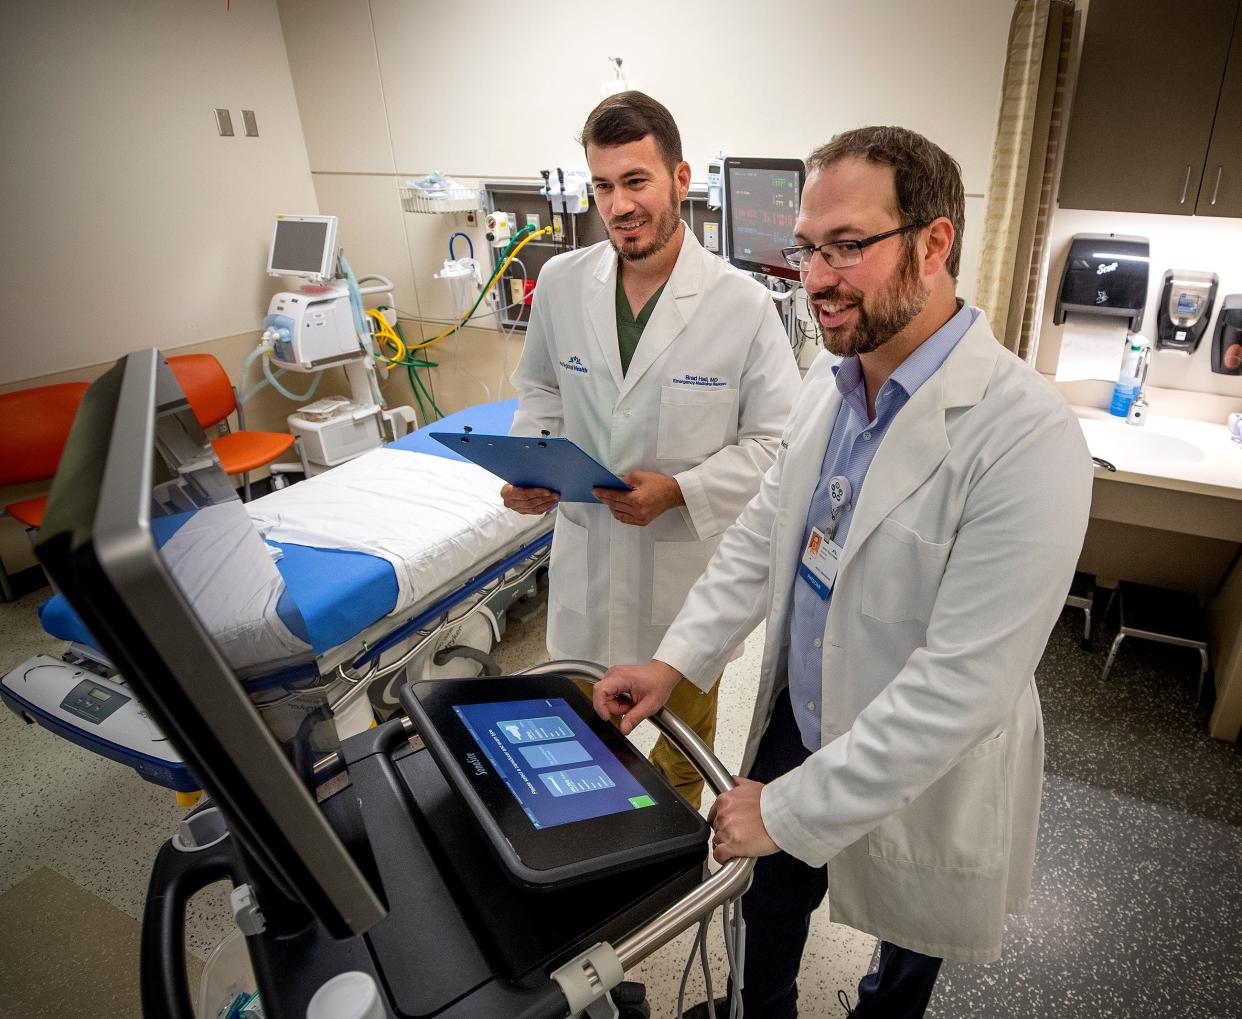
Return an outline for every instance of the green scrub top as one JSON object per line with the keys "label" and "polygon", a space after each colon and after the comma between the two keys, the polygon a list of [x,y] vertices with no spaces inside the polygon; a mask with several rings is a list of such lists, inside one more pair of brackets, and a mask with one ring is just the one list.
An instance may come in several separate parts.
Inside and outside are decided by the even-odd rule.
{"label": "green scrub top", "polygon": [[616,316],[620,358],[623,375],[627,372],[633,356],[643,332],[666,285],[661,285],[646,303],[635,317],[632,312],[622,284],[620,271],[618,271],[616,289]]}

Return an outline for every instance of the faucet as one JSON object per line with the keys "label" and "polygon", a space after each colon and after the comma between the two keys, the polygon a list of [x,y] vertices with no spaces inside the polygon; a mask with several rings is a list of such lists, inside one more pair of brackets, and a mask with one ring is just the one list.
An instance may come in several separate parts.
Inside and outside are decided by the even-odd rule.
{"label": "faucet", "polygon": [[1139,380],[1139,391],[1132,402],[1126,417],[1126,424],[1138,426],[1145,424],[1148,408],[1148,402],[1145,396],[1145,390],[1151,355],[1151,347],[1145,346],[1140,354],[1137,369],[1137,376]]}

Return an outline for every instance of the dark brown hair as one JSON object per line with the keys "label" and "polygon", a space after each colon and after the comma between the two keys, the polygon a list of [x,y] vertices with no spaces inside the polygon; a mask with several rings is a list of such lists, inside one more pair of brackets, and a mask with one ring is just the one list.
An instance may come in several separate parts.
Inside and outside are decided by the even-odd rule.
{"label": "dark brown hair", "polygon": [[669,111],[662,104],[641,92],[630,90],[611,95],[597,105],[587,118],[579,139],[583,146],[613,147],[641,140],[648,135],[653,135],[667,168],[672,172],[683,159],[680,133]]}
{"label": "dark brown hair", "polygon": [[[964,190],[959,164],[939,147],[923,136],[904,128],[887,126],[871,126],[844,132],[813,151],[807,159],[808,173],[822,169],[844,158],[860,157],[870,162],[893,167],[897,206],[894,211],[901,223],[928,223],[939,217],[947,217],[953,226],[954,238],[947,264],[948,272],[954,279],[958,277],[964,228]],[[907,244],[913,249],[916,236],[907,234]]]}

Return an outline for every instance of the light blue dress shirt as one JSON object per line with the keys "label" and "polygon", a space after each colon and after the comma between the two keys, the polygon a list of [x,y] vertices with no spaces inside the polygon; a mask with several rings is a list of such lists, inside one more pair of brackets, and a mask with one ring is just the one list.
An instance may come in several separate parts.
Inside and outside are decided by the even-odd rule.
{"label": "light blue dress shirt", "polygon": [[[842,397],[822,462],[820,478],[809,506],[801,548],[806,549],[812,526],[824,531],[832,513],[827,483],[833,476],[842,475],[850,482],[851,498],[838,512],[834,541],[845,549],[854,508],[858,502],[868,469],[891,423],[913,394],[936,372],[979,315],[979,309],[962,304],[955,315],[907,357],[881,388],[875,399],[875,419],[869,420],[861,364],[857,356],[845,359],[834,368],[835,383]],[[812,752],[821,746],[822,645],[831,595],[823,600],[800,575],[795,574],[793,602],[790,618],[788,673],[791,703],[804,745]]]}

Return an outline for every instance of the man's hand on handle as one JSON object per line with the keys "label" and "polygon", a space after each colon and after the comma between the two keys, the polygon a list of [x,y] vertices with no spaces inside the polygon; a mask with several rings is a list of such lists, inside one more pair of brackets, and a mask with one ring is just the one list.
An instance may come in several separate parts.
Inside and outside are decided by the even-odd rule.
{"label": "man's hand on handle", "polygon": [[657,659],[642,665],[620,665],[610,668],[593,689],[593,704],[599,717],[607,721],[612,716],[621,716],[620,731],[627,737],[641,721],[649,717],[664,706],[674,688],[683,677],[677,670]]}
{"label": "man's hand on handle", "polygon": [[768,834],[761,815],[760,798],[765,784],[737,776],[736,787],[718,796],[709,811],[708,820],[714,830],[712,842],[714,860],[722,864],[736,857],[757,857],[777,853],[780,849]]}

